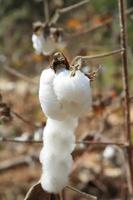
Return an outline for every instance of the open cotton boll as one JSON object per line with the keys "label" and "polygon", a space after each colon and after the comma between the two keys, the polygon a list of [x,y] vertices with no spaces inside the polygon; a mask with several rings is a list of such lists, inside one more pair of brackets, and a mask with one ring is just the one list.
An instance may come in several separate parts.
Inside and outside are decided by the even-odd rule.
{"label": "open cotton boll", "polygon": [[53,84],[53,80],[55,76],[55,74],[54,70],[53,70],[50,68],[46,69],[44,69],[41,74],[40,80],[40,84],[51,84],[52,85]]}
{"label": "open cotton boll", "polygon": [[44,40],[43,45],[43,52],[41,52],[45,55],[51,55],[56,49],[56,45],[54,41],[51,37],[48,37]]}
{"label": "open cotton boll", "polygon": [[57,138],[53,138],[53,136],[51,137],[49,137],[49,139],[45,144],[45,145],[49,152],[50,151],[55,151],[55,154],[61,155],[62,157],[62,152],[64,152],[64,154],[69,154],[73,151],[75,147],[75,143],[70,141],[70,136],[67,137],[69,137],[68,141],[65,137],[62,137],[59,141],[58,138],[60,138],[55,136],[57,135],[53,135]]}
{"label": "open cotton boll", "polygon": [[62,177],[58,177],[56,173],[55,176],[51,176],[50,174],[45,174],[43,173],[40,180],[42,188],[46,191],[50,192],[51,193],[58,193],[67,185],[68,181],[68,176],[65,175],[64,177],[62,174]]}
{"label": "open cotton boll", "polygon": [[42,73],[40,79],[39,96],[40,103],[43,111],[46,115],[46,116],[50,117],[54,119],[61,120],[65,119],[67,116],[66,112],[63,110],[62,106],[57,99],[55,93],[53,89],[53,81],[55,74],[53,70],[51,69],[44,69]]}
{"label": "open cotton boll", "polygon": [[62,121],[54,120],[49,118],[47,121],[47,123],[51,126],[53,126],[57,128],[55,129],[59,128],[59,129],[64,131],[65,130],[70,130],[74,131],[76,128],[78,124],[78,118],[75,118],[70,117],[66,118],[66,119]]}
{"label": "open cotton boll", "polygon": [[[64,156],[57,155],[51,152],[51,154],[47,154],[45,150],[44,148],[44,150],[40,158],[41,158],[42,166],[43,164],[42,170],[46,173],[50,173],[51,175],[55,175],[55,174],[59,176],[63,176],[63,174],[68,174],[69,176],[73,162],[72,159],[72,157],[69,153],[68,155],[64,157]],[[53,163],[54,160],[54,165]]]}
{"label": "open cotton boll", "polygon": [[54,88],[55,93],[58,99],[62,104],[66,110],[71,116],[75,116],[78,115],[78,116],[87,112],[91,104],[91,94],[90,81],[81,71],[77,70],[75,76],[70,76],[70,74],[68,70],[65,70],[56,75],[53,82]]}
{"label": "open cotton boll", "polygon": [[90,85],[90,81],[81,71],[77,70],[75,76],[70,76],[70,74],[68,70],[64,70],[64,71],[55,76],[53,84],[54,84],[54,89],[58,99],[61,100],[68,101],[72,101],[78,103],[88,102],[86,101],[88,100],[90,101],[91,92]]}
{"label": "open cotton boll", "polygon": [[40,35],[33,34],[32,37],[33,47],[36,51],[37,53],[41,53],[45,55],[50,55],[55,51],[56,47],[56,45],[54,41],[51,37],[47,37],[46,39],[44,38],[43,33],[38,34]]}
{"label": "open cotton boll", "polygon": [[62,151],[64,155],[72,152],[75,146],[75,136],[71,130],[59,129],[58,127],[50,125],[47,123],[46,127],[44,129],[43,136],[44,144],[47,149],[47,151],[52,151],[56,153],[57,154],[62,154]]}
{"label": "open cotton boll", "polygon": [[33,34],[32,37],[33,47],[36,51],[36,52],[40,54],[40,52],[41,54],[43,50],[42,45],[42,36],[38,36],[35,34]]}

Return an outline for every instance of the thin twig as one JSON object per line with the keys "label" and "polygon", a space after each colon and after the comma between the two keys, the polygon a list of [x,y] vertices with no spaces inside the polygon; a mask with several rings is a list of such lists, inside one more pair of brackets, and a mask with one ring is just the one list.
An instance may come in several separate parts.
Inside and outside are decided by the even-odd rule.
{"label": "thin twig", "polygon": [[80,59],[83,60],[89,60],[103,58],[109,56],[111,56],[117,54],[122,54],[124,52],[124,48],[123,48],[109,52],[95,55],[87,56],[76,56],[73,60],[71,65],[74,65],[75,62]]}
{"label": "thin twig", "polygon": [[36,143],[34,144],[39,143],[43,143],[43,140],[33,140],[27,139],[23,139],[19,138],[21,139],[16,138],[12,138],[0,137],[0,142],[9,142],[13,143],[11,142],[16,143]]}
{"label": "thin twig", "polygon": [[16,116],[16,117],[25,123],[34,127],[34,128],[38,128],[41,127],[37,125],[26,119],[22,116],[16,112],[11,110],[12,115]]}
{"label": "thin twig", "polygon": [[11,74],[16,76],[17,77],[18,77],[32,84],[37,84],[37,83],[25,75],[21,73],[16,70],[11,68],[12,67],[7,66],[3,66],[2,64],[4,70]]}
{"label": "thin twig", "polygon": [[63,14],[66,13],[79,7],[89,2],[91,0],[84,0],[80,2],[73,5],[69,6],[65,8],[59,9],[57,9],[54,15],[50,21],[50,23],[56,23],[60,17],[62,13]]}
{"label": "thin twig", "polygon": [[44,9],[45,21],[48,22],[49,20],[49,11],[48,0],[43,0],[44,4]]}
{"label": "thin twig", "polygon": [[23,155],[25,156],[20,156],[20,157],[8,160],[6,160],[2,162],[1,161],[0,169],[0,173],[3,173],[5,171],[16,168],[16,167],[24,165],[24,166],[27,165],[25,166],[29,165],[34,161],[38,160],[38,155],[34,155],[36,154],[28,156]]}
{"label": "thin twig", "polygon": [[[123,83],[125,102],[124,106],[125,116],[125,136],[126,142],[130,144],[131,146],[131,135],[130,118],[130,110],[129,95],[129,91],[128,74],[128,66],[127,49],[127,39],[126,20],[125,5],[125,1],[123,0],[118,0],[119,11],[119,15],[120,29],[121,27],[120,32],[121,48],[125,49],[122,55],[122,63],[123,61],[122,69],[123,79]],[[129,148],[128,150],[127,148],[128,156],[129,167],[130,171],[131,179],[130,181],[132,186],[133,187],[133,170],[132,155],[132,149]],[[132,189],[132,191],[129,191],[133,193],[133,189],[132,187]]]}
{"label": "thin twig", "polygon": [[75,192],[80,194],[86,198],[86,199],[91,200],[97,200],[97,197],[93,195],[83,192],[74,187],[70,186],[67,186],[65,187]]}
{"label": "thin twig", "polygon": [[[114,145],[118,146],[122,148],[126,148],[130,147],[128,148],[133,148],[133,145],[127,144],[129,143],[125,143],[109,142],[104,142],[90,141],[86,141],[88,140],[80,141],[81,140],[77,141],[74,143],[79,144],[84,144],[93,145],[98,146],[96,145],[101,146]],[[12,138],[0,137],[0,142],[9,142],[13,143],[11,142],[16,143],[31,143],[35,144],[33,143],[37,144],[36,143],[38,144],[41,143],[39,144],[43,143],[43,140],[32,140],[34,139],[30,140],[28,139],[24,140],[23,138],[23,140],[16,138]]]}
{"label": "thin twig", "polygon": [[[91,27],[87,28],[86,29],[79,32],[73,33],[72,34],[66,33],[65,34],[69,41],[70,40],[74,38],[74,37],[78,37],[82,35],[91,33],[98,30],[99,29],[105,27],[113,22],[113,17],[110,17],[110,19],[106,20],[102,23]],[[133,13],[133,7],[132,7],[128,9],[126,11],[127,16]]]}
{"label": "thin twig", "polygon": [[96,30],[104,27],[112,22],[112,18],[110,19],[109,19],[102,23],[94,26],[92,27],[86,28],[88,29],[83,30],[80,32],[72,33],[70,34],[66,33],[66,37],[70,40],[70,39],[74,39],[73,38],[78,36],[78,37],[85,34],[91,33],[95,31],[98,31]]}

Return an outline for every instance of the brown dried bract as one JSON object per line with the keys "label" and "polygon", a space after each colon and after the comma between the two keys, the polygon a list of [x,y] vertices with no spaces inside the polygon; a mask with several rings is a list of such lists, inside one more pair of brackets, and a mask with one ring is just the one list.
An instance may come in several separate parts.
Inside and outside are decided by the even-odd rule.
{"label": "brown dried bract", "polygon": [[56,73],[57,69],[65,68],[65,69],[69,70],[70,68],[70,67],[69,63],[67,59],[64,55],[64,54],[60,52],[56,52],[53,56],[53,60],[50,66]]}

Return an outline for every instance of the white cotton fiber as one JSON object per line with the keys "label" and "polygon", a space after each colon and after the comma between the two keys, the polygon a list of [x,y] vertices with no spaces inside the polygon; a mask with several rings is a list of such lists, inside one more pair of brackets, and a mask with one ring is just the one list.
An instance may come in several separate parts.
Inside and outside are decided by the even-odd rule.
{"label": "white cotton fiber", "polygon": [[56,48],[56,44],[53,39],[54,38],[48,37],[45,39],[43,35],[43,33],[38,34],[40,35],[33,34],[32,37],[33,47],[36,51],[36,52],[40,54],[41,53],[45,55],[50,55],[54,52]]}
{"label": "white cotton fiber", "polygon": [[68,113],[72,116],[79,116],[87,112],[90,107],[91,103],[91,96],[90,81],[81,71],[77,70],[75,76],[70,76],[70,72],[67,70],[63,70],[65,71],[58,73],[60,74],[55,75],[54,82],[53,80],[54,90],[56,95],[58,99],[62,104],[67,113]]}
{"label": "white cotton fiber", "polygon": [[53,176],[49,175],[51,174],[44,174],[46,173],[42,174],[41,179],[40,178],[42,188],[47,191],[51,193],[58,193],[67,185],[68,181],[68,176],[65,175],[64,177],[62,174],[62,178],[60,175],[58,178],[58,174],[56,174]]}
{"label": "white cotton fiber", "polygon": [[61,121],[55,120],[49,118],[47,121],[48,124],[52,126],[54,126],[54,128],[59,128],[61,130],[73,130],[71,131],[75,130],[75,129],[77,126],[78,122],[78,118],[75,118],[70,117],[66,118],[66,119]]}
{"label": "white cotton fiber", "polygon": [[40,160],[42,164],[42,169],[43,173],[41,179],[41,184],[44,190],[51,192],[57,193],[63,189],[67,184],[68,182],[68,178],[71,171],[72,163],[72,156],[68,154],[67,156],[62,156],[55,153],[57,152],[52,152],[51,150],[51,153],[47,151],[47,147],[44,146],[40,154]]}
{"label": "white cotton fiber", "polygon": [[42,42],[41,37],[43,36],[40,36],[40,37],[35,34],[33,34],[32,37],[33,47],[36,51],[36,52],[40,54],[40,52],[41,54],[43,50],[42,47]]}
{"label": "white cotton fiber", "polygon": [[46,115],[48,117],[46,125],[43,132],[43,147],[40,153],[40,161],[42,165],[42,175],[40,180],[43,189],[51,193],[60,193],[63,188],[67,185],[73,162],[71,154],[75,147],[75,137],[74,132],[77,126],[78,121],[78,117],[87,112],[91,104],[91,96],[90,81],[81,71],[76,71],[75,76],[70,76],[70,71],[67,70],[59,66],[55,73],[52,69],[48,69],[44,70],[41,76],[40,81],[39,97],[41,106],[43,111]]}
{"label": "white cotton fiber", "polygon": [[[72,166],[72,159],[71,155],[68,155],[64,157],[60,157],[60,155],[55,154],[51,152],[52,153],[47,155],[47,154],[45,150],[45,148],[43,152],[44,153],[45,151],[45,154],[43,154],[41,156],[41,161],[43,161],[43,166],[42,168],[44,172],[45,170],[45,173],[50,173],[52,175],[58,174],[58,176],[61,176],[67,173],[68,174],[69,174]],[[60,174],[57,173],[61,172],[60,173]]]}
{"label": "white cotton fiber", "polygon": [[41,75],[40,81],[39,94],[39,98],[42,109],[46,116],[50,117],[54,119],[61,120],[65,119],[67,116],[67,115],[63,109],[62,105],[60,103],[57,99],[55,93],[53,89],[53,81],[55,74],[53,70],[51,69],[44,69]]}
{"label": "white cotton fiber", "polygon": [[64,155],[72,152],[75,146],[75,136],[73,130],[66,129],[60,126],[58,126],[58,122],[56,125],[55,121],[52,125],[52,120],[50,119],[48,119],[46,127],[44,128],[43,137],[44,143],[47,149],[47,151],[53,151],[57,153],[58,155],[63,153],[64,151]]}

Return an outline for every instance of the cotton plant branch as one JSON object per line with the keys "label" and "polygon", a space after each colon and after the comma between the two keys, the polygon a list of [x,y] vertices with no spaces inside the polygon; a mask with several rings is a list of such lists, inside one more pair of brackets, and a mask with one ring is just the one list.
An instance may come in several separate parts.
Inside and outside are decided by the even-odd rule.
{"label": "cotton plant branch", "polygon": [[4,70],[13,75],[24,80],[25,81],[31,83],[29,84],[33,84],[37,85],[37,82],[34,81],[25,75],[14,69],[9,66],[9,63],[7,57],[4,55],[0,55],[0,62],[2,63],[1,67],[2,66]]}
{"label": "cotton plant branch", "polygon": [[82,5],[86,5],[85,4],[90,2],[90,0],[84,0],[76,4],[66,7],[67,8],[57,9],[55,12],[55,14],[50,21],[51,24],[56,23],[59,19],[61,15],[68,12],[78,8],[82,6]]}
{"label": "cotton plant branch", "polygon": [[41,126],[38,126],[38,125],[34,123],[29,120],[25,119],[23,116],[15,111],[11,110],[11,114],[19,119],[23,122],[29,125],[30,125],[35,128],[39,128]]}
{"label": "cotton plant branch", "polygon": [[75,62],[77,62],[79,60],[83,61],[86,60],[90,60],[99,59],[110,56],[117,54],[122,54],[124,52],[124,48],[122,48],[117,50],[116,50],[105,53],[95,55],[87,56],[76,56],[72,61],[71,65],[74,66]]}
{"label": "cotton plant branch", "polygon": [[24,80],[25,81],[30,83],[31,84],[37,85],[37,82],[34,81],[25,75],[10,67],[6,65],[2,65],[3,69],[9,73],[15,76]]}
{"label": "cotton plant branch", "polygon": [[21,120],[22,122],[27,124],[35,128],[39,128],[42,127],[34,123],[27,119],[26,119],[20,114],[15,111],[4,101],[3,102],[3,98],[1,94],[0,95],[0,120],[2,117],[4,123],[4,119],[8,121],[8,122],[11,121],[14,116]]}
{"label": "cotton plant branch", "polygon": [[44,4],[44,9],[45,21],[48,22],[49,20],[50,15],[49,14],[49,9],[48,0],[43,0]]}
{"label": "cotton plant branch", "polygon": [[112,18],[110,19],[109,19],[102,23],[91,27],[85,29],[80,32],[73,33],[69,34],[71,33],[65,33],[66,37],[70,40],[73,39],[73,38],[78,36],[78,37],[85,34],[91,33],[98,30],[99,29],[104,27],[112,22]]}
{"label": "cotton plant branch", "polygon": [[[125,139],[127,143],[131,146],[132,144],[131,139],[131,135],[130,118],[130,111],[129,94],[129,90],[128,73],[128,65],[127,48],[127,26],[126,21],[125,4],[125,0],[118,0],[119,14],[120,32],[121,49],[122,47],[124,50],[123,54],[121,55],[122,59],[122,76],[123,80],[124,96],[125,102],[124,106],[125,116]],[[128,191],[132,194],[133,194],[133,167],[132,156],[132,152],[131,148],[128,148],[127,151],[128,156],[128,160],[130,175],[131,176],[129,181],[132,186],[132,191]]]}
{"label": "cotton plant branch", "polygon": [[[102,147],[109,145],[116,145],[121,147],[122,148],[133,148],[133,145],[129,145],[128,143],[124,143],[112,142],[105,142],[99,141],[101,142],[94,141],[82,140],[84,141],[78,140],[74,143],[79,144],[85,144],[94,146],[98,145],[99,146],[104,146]],[[12,138],[0,137],[0,142],[9,143],[22,143],[37,144],[42,144],[43,142],[43,140],[32,140],[34,139],[30,140],[25,139],[27,140],[22,140],[14,138]]]}
{"label": "cotton plant branch", "polygon": [[38,155],[36,154],[37,155],[33,154],[35,155],[21,156],[17,157],[19,158],[15,158],[8,160],[4,160],[6,161],[1,162],[0,169],[0,173],[2,173],[8,170],[10,170],[20,166],[25,166],[29,165],[28,166],[34,161],[38,161]]}
{"label": "cotton plant branch", "polygon": [[[73,33],[72,34],[66,33],[65,34],[68,40],[70,40],[74,38],[74,37],[78,37],[85,34],[91,34],[93,32],[97,31],[97,30],[105,27],[113,22],[113,17],[110,17],[110,19],[108,19],[101,23],[97,25],[87,28],[86,29],[79,32]],[[127,17],[128,16],[130,16],[133,12],[133,7],[132,7],[126,10]]]}

